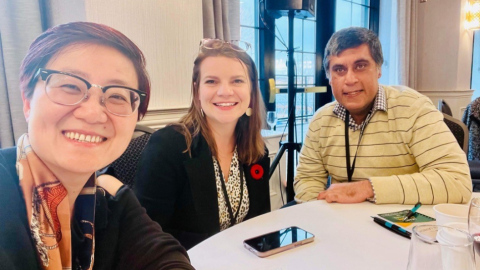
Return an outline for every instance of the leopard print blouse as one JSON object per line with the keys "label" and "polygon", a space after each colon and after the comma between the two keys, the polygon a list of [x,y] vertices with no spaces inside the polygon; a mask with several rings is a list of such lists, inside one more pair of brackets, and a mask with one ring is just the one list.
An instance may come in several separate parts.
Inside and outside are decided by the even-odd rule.
{"label": "leopard print blouse", "polygon": [[[240,181],[240,164],[238,160],[238,156],[237,149],[235,148],[231,162],[228,180],[225,184],[227,192],[232,208],[234,216],[239,211],[235,224],[242,222],[249,210],[249,197],[245,177]],[[222,188],[220,173],[222,173],[219,167],[217,159],[213,156],[217,191],[219,211],[219,216],[220,232],[228,228],[230,224],[230,216]],[[240,187],[241,182],[243,186],[243,199],[239,210],[240,196]]]}

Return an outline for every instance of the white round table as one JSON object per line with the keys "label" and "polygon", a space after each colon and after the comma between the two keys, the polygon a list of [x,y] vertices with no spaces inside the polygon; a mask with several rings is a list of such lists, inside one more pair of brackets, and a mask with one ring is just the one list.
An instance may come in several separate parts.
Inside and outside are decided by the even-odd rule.
{"label": "white round table", "polygon": [[[385,270],[406,269],[410,243],[408,239],[394,233],[376,224],[371,217],[379,213],[383,213],[411,209],[412,205],[377,205],[367,202],[356,204],[329,204],[324,201],[315,201],[271,212],[243,222],[217,234],[194,247],[188,251],[193,266],[200,270],[226,269],[231,270],[241,269],[246,270],[273,270],[346,269]],[[314,242],[261,259],[243,247],[243,240],[269,232],[284,228],[290,226],[297,226],[315,234]],[[418,212],[434,217],[432,206],[425,205],[420,208]]]}

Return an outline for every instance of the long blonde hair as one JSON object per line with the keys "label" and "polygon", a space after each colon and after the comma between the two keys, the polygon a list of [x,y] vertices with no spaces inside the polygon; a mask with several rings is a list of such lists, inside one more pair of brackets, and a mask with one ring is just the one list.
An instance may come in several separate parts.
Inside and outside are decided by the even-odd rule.
{"label": "long blonde hair", "polygon": [[200,51],[194,62],[192,81],[192,102],[188,112],[180,121],[179,123],[171,124],[176,130],[183,134],[186,140],[187,148],[185,151],[191,153],[191,147],[193,138],[201,133],[205,139],[213,155],[218,159],[218,153],[215,141],[206,120],[201,111],[201,105],[199,100],[200,68],[201,63],[208,57],[226,57],[239,60],[246,66],[251,85],[251,95],[250,106],[252,113],[250,117],[246,116],[245,114],[240,117],[235,128],[235,136],[239,158],[241,162],[248,165],[257,161],[263,157],[265,153],[265,144],[261,134],[261,130],[264,126],[265,110],[261,94],[259,90],[257,69],[251,57],[245,52],[234,51],[230,46],[225,46],[215,49],[206,49],[201,47]]}

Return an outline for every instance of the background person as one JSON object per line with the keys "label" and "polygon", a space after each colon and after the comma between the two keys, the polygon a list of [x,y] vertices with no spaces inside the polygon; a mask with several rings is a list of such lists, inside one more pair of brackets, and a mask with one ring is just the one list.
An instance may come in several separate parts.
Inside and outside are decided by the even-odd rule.
{"label": "background person", "polygon": [[263,126],[264,108],[259,90],[257,70],[254,63],[247,53],[239,47],[221,40],[202,40],[199,54],[194,63],[192,83],[192,104],[187,114],[177,124],[173,124],[159,130],[152,135],[139,162],[135,187],[137,197],[151,218],[159,223],[163,229],[176,237],[184,247],[188,249],[214,234],[244,220],[270,211],[269,183],[268,178],[269,160],[260,131]]}
{"label": "background person", "polygon": [[24,104],[24,114],[28,124],[28,133],[20,137],[16,148],[0,149],[0,269],[192,269],[185,251],[173,237],[161,230],[160,226],[150,219],[138,202],[132,191],[111,176],[96,177],[95,172],[118,158],[126,148],[132,136],[137,120],[145,114],[150,90],[150,85],[143,55],[136,45],[121,33],[109,27],[94,23],[76,22],[57,26],[46,31],[35,40],[30,47],[20,69],[21,92]]}
{"label": "background person", "polygon": [[[399,88],[378,85],[383,61],[381,45],[377,36],[371,31],[365,28],[351,27],[339,31],[333,34],[325,49],[324,66],[336,101],[328,104],[318,110],[312,119],[300,155],[294,186],[296,202],[304,202],[322,198],[329,202],[352,203],[362,202],[368,199],[380,204],[388,203],[407,204],[467,203],[471,197],[472,187],[469,170],[465,154],[444,122],[442,114],[436,109],[428,97],[406,87]],[[332,184],[327,190],[327,179],[330,175]]]}

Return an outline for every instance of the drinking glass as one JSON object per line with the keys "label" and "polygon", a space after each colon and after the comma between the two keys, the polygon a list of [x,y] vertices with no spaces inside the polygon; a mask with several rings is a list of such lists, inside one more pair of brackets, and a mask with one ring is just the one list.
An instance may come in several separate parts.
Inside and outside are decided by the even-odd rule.
{"label": "drinking glass", "polygon": [[277,122],[277,118],[276,113],[275,111],[271,111],[267,112],[267,118],[266,120],[271,129],[273,130]]}
{"label": "drinking glass", "polygon": [[475,250],[478,256],[479,254],[480,256],[480,197],[478,198],[472,198],[469,209],[468,218],[468,226],[470,235],[473,237]]}
{"label": "drinking glass", "polygon": [[475,270],[475,265],[473,246],[473,239],[466,231],[444,226],[432,225],[420,225],[414,227],[410,244],[409,257],[407,270],[470,270]]}

